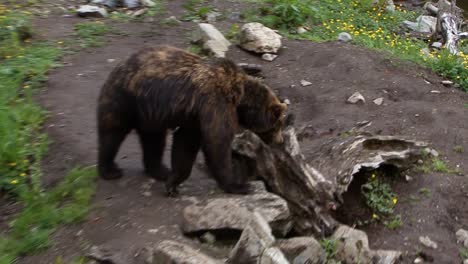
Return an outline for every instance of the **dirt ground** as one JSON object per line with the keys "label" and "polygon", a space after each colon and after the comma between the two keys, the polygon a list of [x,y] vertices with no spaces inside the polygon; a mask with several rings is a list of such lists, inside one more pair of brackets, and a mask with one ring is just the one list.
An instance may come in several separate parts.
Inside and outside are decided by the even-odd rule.
{"label": "dirt ground", "polygon": [[[291,110],[297,117],[296,126],[312,125],[316,133],[301,143],[304,154],[311,160],[321,142],[349,130],[361,121],[368,120],[372,122],[368,132],[385,135],[399,135],[428,142],[441,153],[441,157],[452,167],[468,173],[468,159],[466,154],[453,152],[454,146],[461,146],[468,152],[468,110],[464,105],[468,100],[468,95],[452,87],[445,87],[440,84],[441,78],[423,69],[350,44],[336,43],[318,43],[284,40],[284,47],[275,62],[266,62],[233,46],[227,55],[235,61],[262,64],[267,82],[291,102]],[[117,181],[99,181],[91,212],[84,223],[62,228],[53,236],[53,246],[43,253],[21,259],[18,263],[54,263],[57,256],[62,256],[65,262],[84,253],[87,246],[104,244],[121,251],[130,264],[139,249],[166,239],[189,240],[183,237],[178,227],[181,210],[195,198],[217,190],[214,183],[198,165],[181,190],[182,196],[178,198],[165,198],[162,183],[155,183],[151,189],[151,196],[142,195],[142,185],[148,183],[148,178],[143,175],[139,145],[133,133],[125,142],[117,158],[118,163],[125,169],[125,177]],[[96,149],[95,105],[99,89],[116,63],[145,45],[168,44],[183,48],[188,48],[190,32],[195,28],[195,23],[185,22],[179,26],[164,27],[155,22],[151,23],[132,22],[123,24],[117,23],[112,26],[126,35],[109,35],[103,47],[90,49],[66,56],[63,60],[64,66],[51,72],[46,87],[39,95],[40,102],[51,113],[45,128],[53,142],[44,163],[45,186],[50,186],[62,179],[73,165],[95,165]],[[434,257],[434,263],[460,263],[459,247],[456,243],[455,232],[460,228],[468,229],[468,177],[451,174],[428,173],[416,175],[413,181],[400,183],[395,186],[400,201],[396,207],[396,213],[402,216],[403,226],[393,231],[380,224],[366,227],[372,248],[400,250],[408,254],[405,263],[411,263],[416,253],[422,251]],[[78,18],[65,18],[58,10],[46,18],[37,20],[34,25],[44,38],[59,40],[72,37],[74,24],[85,20]],[[180,16],[182,0],[169,1],[168,10],[163,17]],[[346,99],[357,90],[368,100],[364,105],[346,105]],[[419,236],[428,236],[439,245],[437,249],[427,249],[418,242]],[[217,6],[234,11],[241,7],[234,2],[214,1]],[[411,194],[417,196],[420,188],[429,188],[430,194],[415,201],[408,198]],[[234,21],[228,19],[217,24],[221,28],[225,28]],[[384,97],[384,105],[377,106],[371,100]],[[311,86],[301,87],[300,80],[312,82]],[[60,1],[49,0],[50,3],[62,5]]]}

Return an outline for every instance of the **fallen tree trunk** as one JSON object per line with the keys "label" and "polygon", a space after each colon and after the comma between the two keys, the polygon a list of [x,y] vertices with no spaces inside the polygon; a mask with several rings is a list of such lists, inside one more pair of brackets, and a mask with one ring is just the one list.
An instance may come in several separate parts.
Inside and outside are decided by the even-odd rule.
{"label": "fallen tree trunk", "polygon": [[456,0],[454,0],[450,3],[449,1],[445,0],[440,0],[437,4],[437,6],[429,2],[426,6],[426,10],[433,14],[437,16],[437,20],[436,33],[441,35],[446,49],[452,54],[458,54],[458,43],[460,40],[468,38],[468,32],[458,32],[463,22],[462,15],[462,10],[456,6]]}
{"label": "fallen tree trunk", "polygon": [[365,170],[376,170],[384,166],[390,166],[399,170],[404,170],[409,168],[420,159],[426,144],[394,137],[374,136],[359,136],[344,138],[338,137],[325,143],[318,149],[313,162],[316,166],[312,167],[306,160],[301,152],[295,129],[288,126],[283,132],[284,141],[282,145],[271,146],[266,144],[256,135],[250,131],[246,131],[236,136],[232,146],[234,171],[239,175],[248,175],[252,178],[263,180],[271,191],[287,201],[293,218],[293,227],[296,232],[302,235],[330,235],[339,223],[333,218],[334,212],[342,201],[342,195],[346,192],[354,177]]}

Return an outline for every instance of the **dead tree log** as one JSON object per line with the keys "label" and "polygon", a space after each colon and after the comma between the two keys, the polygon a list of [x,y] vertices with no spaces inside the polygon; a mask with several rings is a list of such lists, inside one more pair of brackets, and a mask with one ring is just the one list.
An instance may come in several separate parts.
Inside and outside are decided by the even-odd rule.
{"label": "dead tree log", "polygon": [[452,54],[458,54],[458,43],[460,40],[468,38],[468,32],[460,32],[461,26],[464,22],[462,12],[462,10],[456,6],[456,0],[452,0],[452,2],[445,0],[439,0],[436,6],[430,2],[425,6],[428,11],[433,14],[437,16],[436,34],[440,34],[446,49]]}
{"label": "dead tree log", "polygon": [[[342,201],[342,196],[347,190],[354,177],[364,170],[375,170],[383,166],[391,166],[400,170],[406,170],[420,159],[426,144],[394,137],[387,137],[357,136],[344,139],[339,137],[324,143],[317,151],[314,160],[307,162],[301,151],[294,127],[287,127],[283,132],[284,141],[282,145],[271,146],[266,144],[256,135],[250,131],[246,131],[236,136],[232,146],[234,170],[235,174],[263,180],[271,191],[285,199],[288,203],[294,222],[294,230],[299,234],[329,235],[339,223],[333,217],[333,212]],[[313,168],[310,164],[317,165]]]}

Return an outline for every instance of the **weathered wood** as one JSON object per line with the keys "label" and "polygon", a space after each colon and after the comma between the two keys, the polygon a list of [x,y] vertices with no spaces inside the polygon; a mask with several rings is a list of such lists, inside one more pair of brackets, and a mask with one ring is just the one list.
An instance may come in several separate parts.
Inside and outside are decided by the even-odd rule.
{"label": "weathered wood", "polygon": [[354,177],[364,170],[375,170],[383,166],[389,166],[403,170],[408,168],[421,158],[425,143],[406,140],[400,138],[380,136],[376,137],[359,135],[354,137],[344,138],[338,137],[324,143],[314,154],[313,168],[306,160],[301,152],[295,129],[288,126],[283,132],[284,143],[280,145],[267,145],[256,135],[250,131],[246,131],[236,136],[232,145],[234,170],[237,175],[248,176],[253,179],[262,179],[266,184],[270,191],[284,198],[287,202],[293,218],[294,230],[302,235],[329,235],[339,223],[333,217],[333,212],[342,201],[342,195],[346,192]]}
{"label": "weathered wood", "polygon": [[437,21],[436,34],[441,34],[445,48],[452,54],[458,54],[458,42],[462,39],[468,38],[468,32],[459,32],[460,29],[463,22],[462,14],[462,10],[456,6],[456,0],[452,0],[452,2],[445,0],[439,0],[436,6],[431,3],[426,4],[425,8],[432,14],[437,16]]}

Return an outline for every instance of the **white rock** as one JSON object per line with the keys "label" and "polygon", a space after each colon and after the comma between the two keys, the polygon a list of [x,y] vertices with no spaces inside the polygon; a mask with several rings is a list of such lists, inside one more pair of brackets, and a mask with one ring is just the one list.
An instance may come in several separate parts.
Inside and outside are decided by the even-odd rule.
{"label": "white rock", "polygon": [[419,16],[416,20],[416,22],[406,21],[403,22],[403,25],[416,32],[426,33],[430,33],[435,32],[436,28],[437,18],[432,16]]}
{"label": "white rock", "polygon": [[199,37],[203,42],[203,48],[208,51],[212,53],[216,57],[223,58],[228,50],[231,43],[225,38],[223,34],[212,25],[207,23],[198,23],[199,29]]}
{"label": "white rock", "polygon": [[468,231],[463,229],[459,229],[456,233],[457,241],[463,244],[464,246],[464,247],[468,248]]}
{"label": "white rock", "polygon": [[420,243],[427,247],[435,249],[437,249],[437,243],[436,243],[433,241],[427,236],[423,237],[422,236],[420,237],[419,238]]}
{"label": "white rock", "polygon": [[423,258],[419,257],[418,257],[412,262],[416,264],[423,263],[424,262]]}
{"label": "white rock", "polygon": [[431,90],[430,93],[435,94],[439,94],[442,92],[438,90]]}
{"label": "white rock", "polygon": [[289,99],[285,99],[283,102],[288,105],[292,104],[291,103]]}
{"label": "white rock", "polygon": [[442,83],[442,84],[446,86],[453,85],[453,82],[449,80],[444,80],[440,82]]}
{"label": "white rock", "polygon": [[299,34],[303,34],[307,32],[307,30],[303,27],[298,27],[297,30],[298,35]]}
{"label": "white rock", "polygon": [[282,251],[288,260],[292,263],[305,264],[305,263],[314,264],[324,263],[326,259],[326,254],[324,250],[316,239],[312,237],[294,237],[294,238],[278,240],[275,245],[277,247]]}
{"label": "white rock", "polygon": [[269,61],[270,62],[274,60],[278,57],[278,55],[267,53],[266,53],[262,55],[262,59],[266,61]]}
{"label": "white rock", "polygon": [[352,40],[352,36],[348,33],[346,32],[342,32],[340,33],[339,33],[338,37],[338,41],[348,42]]}
{"label": "white rock", "polygon": [[141,8],[143,9],[140,9],[136,11],[131,15],[134,17],[138,17],[144,14],[145,12],[146,14],[147,9],[145,8]]}
{"label": "white rock", "polygon": [[83,17],[105,17],[108,15],[106,9],[97,6],[87,5],[81,5],[76,11],[78,16]]}
{"label": "white rock", "polygon": [[139,6],[139,0],[123,0],[123,3],[126,8],[135,8]]}
{"label": "white rock", "polygon": [[282,252],[278,248],[272,247],[273,248],[269,248],[264,251],[261,257],[259,264],[289,264],[289,262],[285,257]]}
{"label": "white rock", "polygon": [[312,83],[308,81],[304,80],[301,80],[300,82],[303,87],[304,87],[312,85]]}
{"label": "white rock", "polygon": [[363,95],[361,94],[362,93],[356,92],[348,98],[347,102],[353,104],[354,104],[361,103],[359,102],[365,103],[365,99]]}
{"label": "white rock", "polygon": [[435,42],[431,44],[431,47],[438,49],[441,49],[443,44],[440,42]]}
{"label": "white rock", "polygon": [[468,259],[467,259],[465,260],[464,260],[463,264],[468,264]]}
{"label": "white rock", "polygon": [[282,37],[274,31],[260,23],[252,22],[254,23],[248,23],[243,26],[239,34],[239,39],[240,45],[243,49],[254,52],[259,53],[277,53],[282,45],[281,41]]}
{"label": "white rock", "polygon": [[373,103],[379,106],[382,105],[384,99],[381,97],[379,98],[378,98],[374,100],[373,99]]}

